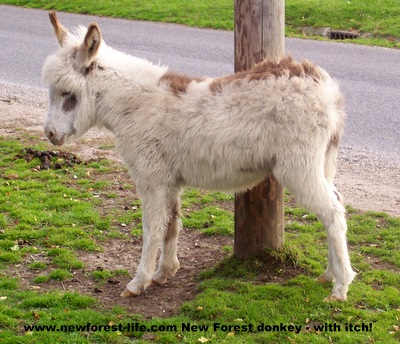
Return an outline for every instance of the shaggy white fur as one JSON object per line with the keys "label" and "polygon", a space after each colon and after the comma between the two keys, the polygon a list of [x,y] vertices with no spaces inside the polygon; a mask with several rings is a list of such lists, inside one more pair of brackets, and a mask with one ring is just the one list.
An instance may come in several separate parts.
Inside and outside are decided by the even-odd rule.
{"label": "shaggy white fur", "polygon": [[[60,46],[57,52],[47,58],[43,68],[43,79],[50,87],[50,103],[44,131],[53,144],[61,145],[72,136],[80,137],[94,125],[106,128],[115,134],[118,151],[122,155],[142,200],[143,214],[143,246],[141,260],[135,277],[128,285],[122,296],[140,295],[152,282],[162,284],[178,270],[177,239],[181,225],[179,217],[180,195],[183,189],[188,186],[214,190],[243,191],[259,183],[271,172],[306,208],[315,213],[327,228],[329,248],[329,265],[320,280],[334,280],[334,288],[327,300],[345,300],[349,286],[355,275],[351,267],[347,249],[345,210],[340,200],[340,195],[333,184],[339,142],[343,129],[345,116],[341,94],[337,85],[323,69],[309,62],[298,63],[289,57],[264,61],[248,71],[221,78],[194,78],[173,73],[166,68],[113,50],[102,41],[99,27],[94,23],[71,34],[59,22],[54,12],[49,14]],[[157,250],[162,242],[162,251],[157,271],[155,271]]]}

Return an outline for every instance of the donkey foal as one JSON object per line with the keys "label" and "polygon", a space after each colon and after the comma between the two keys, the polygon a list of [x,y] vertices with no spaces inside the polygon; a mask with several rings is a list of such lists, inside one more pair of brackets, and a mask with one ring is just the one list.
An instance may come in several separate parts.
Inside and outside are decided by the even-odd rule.
{"label": "donkey foal", "polygon": [[[349,286],[355,275],[351,267],[347,249],[345,210],[340,201],[340,195],[333,184],[339,142],[343,131],[345,115],[340,92],[337,85],[323,69],[307,61],[299,63],[289,57],[264,61],[247,71],[220,78],[193,78],[171,72],[165,67],[113,50],[104,43],[98,24],[92,23],[88,28],[80,27],[72,34],[60,24],[55,13],[51,11],[50,18],[60,47],[57,52],[47,58],[43,68],[43,80],[49,85],[50,101],[44,129],[46,135],[53,144],[62,145],[72,136],[79,137],[95,125],[107,128],[115,135],[118,151],[122,155],[142,200],[143,214],[143,245],[141,258],[135,278],[127,285],[121,296],[140,295],[152,282],[163,284],[178,271],[177,240],[181,224],[179,217],[181,192],[187,186],[226,191],[243,191],[261,182],[270,172],[295,195],[296,199],[319,217],[328,230],[328,266],[320,281],[334,281],[333,291],[327,300],[345,300]],[[162,249],[158,267],[156,271],[156,256],[160,244]]]}

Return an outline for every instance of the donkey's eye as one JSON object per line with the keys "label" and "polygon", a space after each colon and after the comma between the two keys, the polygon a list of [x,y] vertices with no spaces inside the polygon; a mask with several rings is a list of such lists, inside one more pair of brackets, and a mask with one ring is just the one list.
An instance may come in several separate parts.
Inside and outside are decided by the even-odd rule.
{"label": "donkey's eye", "polygon": [[73,111],[75,108],[78,102],[76,95],[72,93],[68,93],[68,96],[65,97],[63,101],[62,109],[67,112],[69,111]]}
{"label": "donkey's eye", "polygon": [[71,92],[69,92],[63,91],[65,92],[61,92],[61,96],[63,97],[67,97],[71,96]]}

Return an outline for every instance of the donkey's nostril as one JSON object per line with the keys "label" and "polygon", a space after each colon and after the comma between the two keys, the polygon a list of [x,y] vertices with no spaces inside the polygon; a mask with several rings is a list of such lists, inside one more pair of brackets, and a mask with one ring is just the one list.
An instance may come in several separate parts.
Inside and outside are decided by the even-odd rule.
{"label": "donkey's nostril", "polygon": [[52,131],[48,131],[47,135],[50,141],[54,138],[54,133]]}
{"label": "donkey's nostril", "polygon": [[53,129],[45,128],[45,133],[48,139],[51,141],[54,139],[55,135],[55,130]]}

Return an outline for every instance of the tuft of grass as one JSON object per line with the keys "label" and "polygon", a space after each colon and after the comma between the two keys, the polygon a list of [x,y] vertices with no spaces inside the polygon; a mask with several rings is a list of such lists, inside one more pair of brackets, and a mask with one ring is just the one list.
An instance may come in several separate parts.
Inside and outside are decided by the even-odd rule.
{"label": "tuft of grass", "polygon": [[231,246],[223,246],[222,248],[224,252],[231,253],[233,252],[233,247]]}
{"label": "tuft of grass", "polygon": [[233,255],[224,259],[216,264],[212,269],[202,272],[199,277],[203,279],[207,278],[207,279],[215,277],[224,278],[236,278],[253,279],[260,270],[264,263],[258,259],[243,260],[236,257]]}
{"label": "tuft of grass", "polygon": [[266,248],[266,253],[265,264],[270,264],[279,266],[294,267],[298,267],[300,264],[300,257],[303,255],[297,249],[286,244],[279,249]]}
{"label": "tuft of grass", "polygon": [[128,271],[124,269],[119,269],[111,271],[106,269],[99,269],[97,270],[96,270],[91,273],[91,277],[96,281],[101,283],[105,283],[106,282],[111,278],[119,276],[128,276],[130,275]]}
{"label": "tuft of grass", "polygon": [[48,277],[51,279],[61,281],[68,279],[70,279],[73,275],[68,271],[64,269],[56,269],[49,273]]}
{"label": "tuft of grass", "polygon": [[39,275],[35,277],[34,276],[33,283],[38,284],[40,284],[48,282],[50,279],[50,277],[46,275]]}
{"label": "tuft of grass", "polygon": [[4,275],[0,274],[0,290],[16,290],[19,286],[19,280],[16,278],[11,278],[6,275]]}
{"label": "tuft of grass", "polygon": [[201,229],[202,233],[209,235],[219,234],[220,235],[233,235],[233,213],[227,210],[221,209],[215,206],[206,206],[200,209],[185,213],[187,214],[183,218],[183,226],[190,228],[197,229]]}
{"label": "tuft of grass", "polygon": [[82,269],[84,266],[83,262],[76,258],[75,256],[70,250],[66,249],[58,248],[53,248],[55,249],[50,249],[47,254],[52,258],[52,263],[58,267],[64,269],[69,269],[67,270],[76,269]]}
{"label": "tuft of grass", "polygon": [[29,268],[33,270],[45,270],[47,268],[47,264],[44,263],[39,261],[35,261],[37,262],[34,262],[30,264],[29,263]]}

